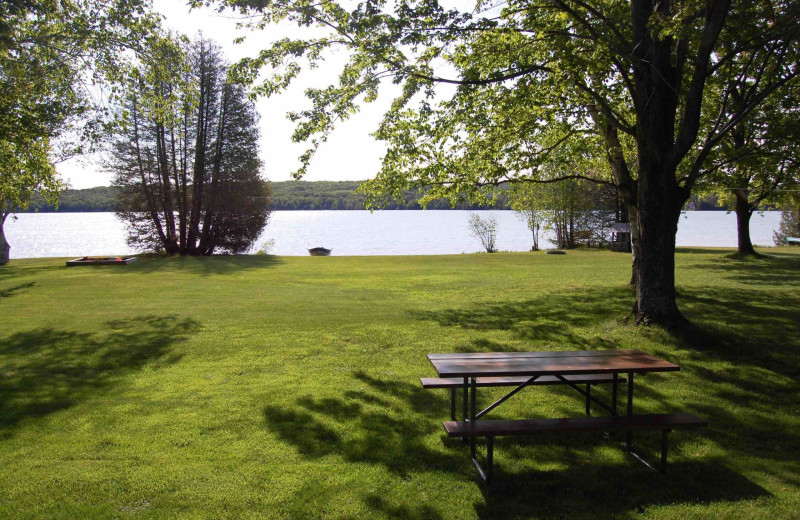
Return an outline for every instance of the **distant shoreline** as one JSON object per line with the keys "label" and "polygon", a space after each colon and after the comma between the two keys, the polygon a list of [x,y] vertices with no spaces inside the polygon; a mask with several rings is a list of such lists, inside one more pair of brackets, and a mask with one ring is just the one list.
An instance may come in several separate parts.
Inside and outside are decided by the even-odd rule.
{"label": "distant shoreline", "polygon": [[[271,209],[277,211],[342,210],[364,210],[365,195],[356,193],[356,189],[365,181],[281,181],[272,183]],[[99,187],[76,190],[65,190],[59,197],[58,209],[46,203],[41,197],[35,198],[29,208],[21,213],[115,212],[114,203],[117,197],[117,188],[110,186]],[[464,203],[451,207],[449,201],[439,199],[429,202],[427,209],[434,210],[508,209],[506,196],[502,193],[493,206]],[[422,194],[417,190],[409,190],[403,193],[402,200],[388,205],[381,209],[400,210],[422,210],[418,202]]]}
{"label": "distant shoreline", "polygon": [[[355,210],[364,210],[365,196],[355,191],[365,181],[281,181],[270,183],[272,188],[271,207],[272,211]],[[99,186],[94,188],[67,190],[61,193],[57,210],[39,197],[35,197],[29,208],[18,213],[76,213],[115,212],[114,204],[117,197],[117,188],[110,186]],[[449,201],[442,199],[435,199],[428,203],[426,210],[511,210],[505,193],[500,193],[493,205],[484,205],[461,202],[452,207]],[[423,210],[418,201],[422,195],[419,190],[408,190],[402,193],[402,200],[394,202],[381,209],[392,210]],[[693,210],[704,211],[725,211],[714,196],[703,200],[692,199]]]}

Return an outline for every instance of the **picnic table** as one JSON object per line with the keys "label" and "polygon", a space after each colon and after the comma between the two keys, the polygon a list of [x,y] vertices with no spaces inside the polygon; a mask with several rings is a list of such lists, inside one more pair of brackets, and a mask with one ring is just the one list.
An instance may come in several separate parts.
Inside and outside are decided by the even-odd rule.
{"label": "picnic table", "polygon": [[[456,421],[452,410],[451,421],[443,422],[447,434],[452,437],[460,437],[470,443],[470,456],[482,478],[487,481],[491,479],[493,459],[493,439],[497,436],[532,434],[542,432],[564,432],[574,430],[625,431],[625,449],[642,462],[654,469],[647,461],[632,449],[631,431],[635,429],[662,429],[661,472],[666,473],[667,434],[674,428],[704,426],[706,421],[688,413],[633,415],[634,374],[679,371],[680,367],[670,362],[637,350],[606,350],[599,351],[501,352],[436,354],[427,354],[441,380],[463,388],[463,421]],[[588,416],[590,400],[609,412],[611,417],[546,418],[511,420],[478,420],[528,386],[535,386],[541,379],[551,384],[564,384],[576,390],[586,397]],[[514,386],[515,388],[483,410],[477,412],[477,388],[490,386]],[[611,386],[611,402],[607,403],[592,395],[588,383],[585,390],[578,385],[587,382],[609,382]],[[483,468],[476,458],[476,437],[487,437],[487,469]],[[627,382],[627,404],[625,416],[619,416],[617,409],[618,385]]]}

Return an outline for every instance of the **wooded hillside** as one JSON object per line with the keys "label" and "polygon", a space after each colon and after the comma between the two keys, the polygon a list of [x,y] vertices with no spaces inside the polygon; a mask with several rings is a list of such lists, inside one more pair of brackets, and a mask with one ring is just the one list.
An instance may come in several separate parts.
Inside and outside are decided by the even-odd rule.
{"label": "wooded hillside", "polygon": [[[364,195],[355,192],[361,181],[285,181],[271,183],[272,191],[272,210],[364,210]],[[80,190],[66,190],[59,197],[58,212],[109,212],[115,210],[116,189],[112,187],[97,187]],[[403,193],[404,201],[392,204],[385,209],[421,209],[417,201],[420,197],[419,191],[407,191]],[[463,203],[457,205],[455,209],[507,209],[506,196],[500,196],[495,206],[485,206]],[[51,212],[56,211],[52,205],[48,205],[42,198],[37,197],[27,212]],[[435,200],[428,204],[428,209],[451,209],[449,202],[444,200]]]}
{"label": "wooded hillside", "polygon": [[[364,210],[364,195],[354,192],[362,181],[283,181],[271,183],[272,191],[272,210]],[[114,212],[114,202],[116,195],[116,188],[105,186],[79,190],[67,190],[60,194],[58,212]],[[461,203],[452,208],[448,201],[439,199],[429,203],[428,209],[510,209],[506,195],[501,195],[494,206]],[[724,209],[714,194],[706,197],[692,196],[687,206],[692,209],[701,210],[717,210]],[[417,201],[420,196],[419,191],[404,191],[404,202],[391,204],[385,209],[421,209]],[[48,205],[41,197],[37,197],[26,212],[52,212],[56,211],[52,205]]]}

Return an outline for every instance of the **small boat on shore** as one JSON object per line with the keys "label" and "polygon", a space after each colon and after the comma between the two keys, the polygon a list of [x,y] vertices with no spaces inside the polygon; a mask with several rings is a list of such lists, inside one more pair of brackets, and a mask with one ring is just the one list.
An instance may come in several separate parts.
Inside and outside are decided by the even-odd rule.
{"label": "small boat on shore", "polygon": [[330,256],[332,249],[327,249],[323,247],[317,247],[309,249],[308,250],[311,256]]}

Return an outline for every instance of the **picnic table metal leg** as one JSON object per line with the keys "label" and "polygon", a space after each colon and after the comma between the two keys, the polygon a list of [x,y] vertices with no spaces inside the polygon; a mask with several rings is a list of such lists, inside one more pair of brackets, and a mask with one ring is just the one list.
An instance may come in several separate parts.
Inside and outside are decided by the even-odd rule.
{"label": "picnic table metal leg", "polygon": [[618,415],[617,411],[618,379],[618,373],[614,371],[612,382],[612,415],[614,416]]}
{"label": "picnic table metal leg", "polygon": [[668,439],[668,434],[670,430],[665,428],[662,432],[661,460],[659,471],[662,474],[666,474],[667,470],[667,461]]}
{"label": "picnic table metal leg", "polygon": [[451,391],[451,408],[450,412],[451,420],[454,421],[456,420],[456,388],[454,387],[450,389]]}
{"label": "picnic table metal leg", "polygon": [[471,377],[471,392],[470,415],[470,421],[476,421],[476,402],[477,382],[475,377]]}
{"label": "picnic table metal leg", "polygon": [[586,391],[585,412],[588,417],[590,414],[591,391],[591,385],[587,383],[586,387]]}
{"label": "picnic table metal leg", "polygon": [[487,484],[491,482],[493,475],[493,451],[494,437],[491,436],[487,438],[487,461],[486,480]]}
{"label": "picnic table metal leg", "polygon": [[476,442],[476,441],[475,437],[470,437],[469,441],[470,457],[473,461],[473,462],[477,464]]}
{"label": "picnic table metal leg", "polygon": [[[633,399],[634,377],[634,373],[629,371],[628,376],[628,383],[627,406],[627,416],[633,416]],[[631,430],[626,430],[626,447],[629,451],[632,446],[632,441]]]}
{"label": "picnic table metal leg", "polygon": [[468,391],[469,387],[469,379],[466,377],[464,377],[463,384],[463,419],[466,420],[468,419],[468,415],[469,393]]}
{"label": "picnic table metal leg", "polygon": [[486,467],[484,468],[480,463],[476,455],[475,450],[471,451],[471,459],[481,479],[488,484],[491,482],[493,474],[493,445],[494,437],[490,435],[487,439],[487,454]]}
{"label": "picnic table metal leg", "polygon": [[[469,381],[467,377],[464,377],[463,382],[463,389],[462,416],[464,421],[468,420],[468,414],[469,392]],[[461,437],[462,442],[467,443],[468,439],[465,437]],[[456,389],[453,389],[454,394]]]}
{"label": "picnic table metal leg", "polygon": [[[477,387],[476,378],[472,377],[470,380],[470,395],[470,414],[469,418],[470,422],[474,422],[476,418],[476,392]],[[472,459],[476,464],[480,471],[480,467],[477,461],[476,444],[476,439],[473,435],[470,439],[470,455]]]}
{"label": "picnic table metal leg", "polygon": [[629,447],[626,449],[627,453],[650,469],[661,474],[666,474],[667,472],[668,435],[672,430],[668,428],[660,430],[662,434],[661,445],[660,463],[657,467],[649,462],[635,450]]}

